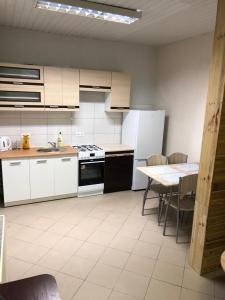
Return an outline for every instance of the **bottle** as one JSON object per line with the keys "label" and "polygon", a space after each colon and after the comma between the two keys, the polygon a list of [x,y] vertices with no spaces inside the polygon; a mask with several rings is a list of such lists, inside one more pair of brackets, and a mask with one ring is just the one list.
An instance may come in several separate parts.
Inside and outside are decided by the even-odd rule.
{"label": "bottle", "polygon": [[64,146],[62,133],[60,132],[59,132],[57,140],[57,146],[58,148],[62,148]]}
{"label": "bottle", "polygon": [[22,148],[25,149],[30,149],[30,134],[22,134]]}

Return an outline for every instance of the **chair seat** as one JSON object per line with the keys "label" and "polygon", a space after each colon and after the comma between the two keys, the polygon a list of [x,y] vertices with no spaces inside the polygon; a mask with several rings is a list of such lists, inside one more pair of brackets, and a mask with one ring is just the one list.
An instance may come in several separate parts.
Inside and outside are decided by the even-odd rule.
{"label": "chair seat", "polygon": [[[185,196],[184,197],[184,198],[180,200],[180,210],[183,211],[194,211],[194,208],[195,202],[193,197],[189,195]],[[178,196],[172,196],[170,203],[170,206],[176,209],[178,209]]]}
{"label": "chair seat", "polygon": [[163,194],[169,193],[170,192],[170,188],[168,187],[166,187],[160,184],[153,184],[150,186],[150,190],[156,193]]}

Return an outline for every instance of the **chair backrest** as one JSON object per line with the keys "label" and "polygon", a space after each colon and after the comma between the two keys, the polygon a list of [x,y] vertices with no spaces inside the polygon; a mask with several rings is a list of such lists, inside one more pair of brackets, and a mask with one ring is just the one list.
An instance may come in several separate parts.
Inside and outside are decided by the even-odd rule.
{"label": "chair backrest", "polygon": [[189,193],[194,193],[196,192],[197,184],[198,174],[191,174],[193,175],[188,175],[180,178],[179,183],[179,194],[181,198]]}
{"label": "chair backrest", "polygon": [[167,164],[167,160],[166,156],[164,156],[160,154],[156,155],[153,155],[148,157],[147,160],[147,166],[165,165]]}
{"label": "chair backrest", "polygon": [[183,153],[175,152],[177,153],[174,153],[167,157],[168,160],[168,164],[173,164],[186,163],[188,158],[188,155],[187,155]]}

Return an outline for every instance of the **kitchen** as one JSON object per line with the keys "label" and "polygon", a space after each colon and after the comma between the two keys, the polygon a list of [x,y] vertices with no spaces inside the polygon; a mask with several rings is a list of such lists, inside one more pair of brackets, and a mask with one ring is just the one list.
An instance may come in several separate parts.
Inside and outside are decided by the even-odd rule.
{"label": "kitchen", "polygon": [[[212,34],[202,30],[200,38],[186,36],[169,46],[161,46],[157,51],[143,43],[130,43],[129,39],[122,42],[105,36],[96,30],[91,39],[85,34],[79,37],[73,24],[74,18],[83,23],[83,30],[93,24],[97,27],[99,20],[45,11],[39,13],[32,3],[23,2],[21,6],[12,1],[16,11],[24,12],[23,19],[19,19],[19,13],[14,14],[16,26],[6,23],[10,7],[5,4],[5,15],[0,15],[3,22],[0,31],[3,42],[0,52],[1,74],[13,70],[14,77],[1,76],[1,90],[14,100],[1,101],[0,124],[0,136],[9,136],[13,148],[22,147],[22,135],[29,134],[30,150],[0,151],[2,162],[3,191],[6,207],[1,209],[1,214],[5,215],[7,231],[7,243],[6,247],[8,282],[40,274],[52,274],[56,279],[62,299],[90,299],[91,295],[96,299],[159,299],[161,292],[165,300],[170,290],[175,300],[202,296],[223,298],[223,283],[220,279],[212,281],[198,275],[187,266],[189,243],[177,245],[174,237],[162,236],[162,226],[158,226],[156,218],[157,199],[148,202],[155,214],[142,216],[141,212],[144,190],[147,185],[147,177],[136,168],[145,166],[147,157],[154,154],[181,152],[187,154],[189,163],[200,161],[201,144],[208,79],[208,68],[211,55]],[[11,84],[19,81],[14,74],[20,70],[39,70],[41,82],[34,84],[19,84],[13,90]],[[191,91],[181,95],[184,99],[179,103],[180,92],[167,77],[185,69],[187,74],[186,81],[192,83],[191,87],[180,84]],[[14,98],[19,95],[13,91],[31,92],[29,100],[21,103]],[[192,56],[198,58],[185,62],[182,67],[175,64],[173,59],[184,60],[189,51],[193,51]],[[33,24],[23,28],[22,24],[31,10],[36,16]],[[201,70],[192,80],[188,75],[189,67]],[[39,29],[48,17],[51,30]],[[56,147],[48,142],[56,143],[57,151],[46,152]],[[214,9],[212,18],[215,22],[215,6],[209,3]],[[193,116],[191,126],[188,108]],[[67,35],[66,30],[74,31],[72,35]],[[183,111],[186,100],[190,105]],[[170,47],[180,55],[172,54]],[[1,100],[7,95],[0,92]],[[184,270],[184,283],[180,282]],[[163,96],[167,94],[170,104]],[[167,273],[173,273],[171,280]],[[177,261],[172,258],[177,253]],[[71,22],[66,24],[67,16]],[[197,97],[199,102],[191,101]],[[202,58],[201,49],[205,51]]]}

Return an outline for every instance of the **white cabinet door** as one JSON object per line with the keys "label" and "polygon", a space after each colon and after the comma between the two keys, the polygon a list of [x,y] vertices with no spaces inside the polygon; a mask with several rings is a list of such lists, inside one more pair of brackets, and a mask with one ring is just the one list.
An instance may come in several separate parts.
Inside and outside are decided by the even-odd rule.
{"label": "white cabinet door", "polygon": [[73,156],[75,157],[62,157],[56,158],[54,163],[55,185],[55,195],[72,194],[77,193],[78,181],[78,162],[77,157]]}
{"label": "white cabinet door", "polygon": [[54,158],[41,158],[37,159],[31,159],[30,162],[30,177],[31,195],[31,199],[54,196]]}
{"label": "white cabinet door", "polygon": [[29,165],[29,160],[2,160],[2,169],[3,181],[4,197],[4,201],[7,205],[7,203],[17,201],[30,199],[30,188]]}

